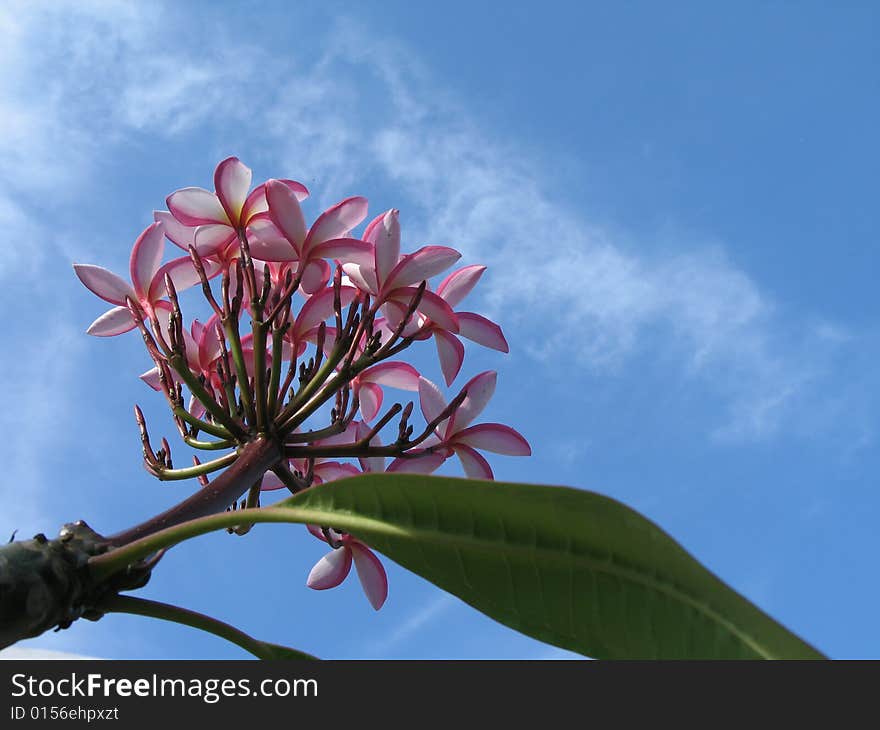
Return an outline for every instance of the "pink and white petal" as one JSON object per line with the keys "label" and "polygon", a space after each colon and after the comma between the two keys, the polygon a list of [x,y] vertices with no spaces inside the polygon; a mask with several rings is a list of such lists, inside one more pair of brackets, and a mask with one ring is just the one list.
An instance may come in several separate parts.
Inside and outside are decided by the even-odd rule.
{"label": "pink and white petal", "polygon": [[[302,307],[296,319],[294,330],[300,336],[313,329],[333,315],[334,299],[334,291],[329,288],[310,297]],[[340,301],[343,308],[348,306],[353,300],[358,291],[352,287],[343,285],[340,289]]]}
{"label": "pink and white petal", "polygon": [[370,382],[366,382],[361,384],[358,390],[360,413],[363,420],[370,421],[377,415],[383,400],[383,392],[380,386]]}
{"label": "pink and white petal", "polygon": [[387,212],[378,215],[367,225],[362,236],[363,240],[374,244],[379,231],[379,225],[383,222],[384,218],[387,214]]}
{"label": "pink and white petal", "polygon": [[352,238],[335,238],[323,242],[312,247],[309,254],[311,258],[336,259],[343,263],[352,263],[369,266],[373,264],[373,247],[368,242]]}
{"label": "pink and white petal", "polygon": [[331,239],[344,237],[366,217],[368,203],[365,197],[356,196],[345,199],[333,206],[320,215],[309,231],[303,251],[308,254],[313,246]]}
{"label": "pink and white petal", "polygon": [[350,445],[358,439],[358,425],[356,421],[349,424],[344,432],[330,436],[313,443],[325,446]]}
{"label": "pink and white petal", "polygon": [[437,288],[437,294],[446,300],[453,309],[470,293],[486,269],[484,265],[469,265],[452,273],[443,280]]}
{"label": "pink and white petal", "polygon": [[156,222],[162,223],[165,235],[173,243],[188,252],[189,246],[194,245],[194,236],[196,228],[184,225],[177,221],[171,213],[167,211],[154,211],[153,215]]}
{"label": "pink and white petal", "polygon": [[195,231],[193,238],[194,242],[194,246],[201,257],[211,256],[217,256],[221,255],[227,246],[234,241],[236,236],[235,230],[228,225],[224,224],[210,224],[198,226]]}
{"label": "pink and white petal", "polygon": [[[331,270],[329,264],[323,260],[319,259],[308,262],[305,267],[300,285],[303,291],[309,294],[314,294],[320,292],[326,285],[331,275]],[[327,289],[332,292],[333,289]]]}
{"label": "pink and white petal", "polygon": [[387,473],[413,473],[430,474],[440,467],[447,457],[444,453],[437,452],[427,454],[410,458],[397,458],[390,464],[386,470]]}
{"label": "pink and white petal", "polygon": [[130,277],[139,299],[145,298],[153,278],[160,267],[164,252],[165,240],[163,225],[158,222],[154,222],[141,233],[134,244],[130,258]]}
{"label": "pink and white petal", "polygon": [[[446,301],[433,292],[425,290],[422,295],[418,305],[418,311],[431,320],[437,327],[454,333],[458,333],[459,327],[457,317]],[[389,300],[394,300],[407,308],[418,290],[416,287],[405,287],[391,292],[388,296]]]}
{"label": "pink and white petal", "polygon": [[515,456],[526,456],[531,455],[531,450],[527,440],[515,430],[503,424],[490,423],[473,426],[457,432],[454,437],[454,445],[465,444],[471,447],[500,454]]}
{"label": "pink and white petal", "polygon": [[261,482],[260,491],[274,491],[286,488],[283,482],[273,473],[267,472],[263,477]]}
{"label": "pink and white petal", "polygon": [[[362,472],[381,473],[385,471],[385,456],[374,456],[372,457],[358,457]],[[370,425],[364,421],[360,421],[357,425],[356,436],[357,440],[361,441],[366,439],[372,429]],[[369,440],[368,445],[373,446],[382,446],[381,436],[378,433]]]}
{"label": "pink and white petal", "polygon": [[158,391],[162,389],[159,369],[158,367],[154,367],[142,374],[138,377],[151,388],[156,391]]}
{"label": "pink and white petal", "polygon": [[97,318],[87,329],[87,334],[103,337],[113,336],[127,332],[135,328],[135,321],[131,313],[127,307],[119,306],[109,310]]}
{"label": "pink and white petal", "polygon": [[252,171],[236,157],[229,157],[218,164],[214,176],[215,191],[230,221],[235,225],[239,225],[242,209],[247,198],[252,179]]}
{"label": "pink and white petal", "polygon": [[300,205],[294,192],[289,186],[278,180],[269,180],[266,184],[266,196],[269,208],[269,215],[272,221],[290,242],[301,252],[307,233],[307,229],[305,221]]}
{"label": "pink and white petal", "polygon": [[374,268],[369,266],[352,263],[345,263],[342,268],[346,275],[354,286],[366,293],[376,296],[379,290]]}
{"label": "pink and white petal", "polygon": [[352,464],[335,462],[322,462],[314,465],[314,473],[316,477],[320,478],[321,482],[325,483],[362,474],[360,470]]}
{"label": "pink and white petal", "polygon": [[292,244],[284,238],[276,238],[267,240],[259,237],[251,239],[249,235],[249,246],[253,259],[265,262],[290,262],[298,259],[298,253]]}
{"label": "pink and white petal", "polygon": [[460,371],[464,357],[464,347],[455,335],[451,334],[447,331],[438,329],[434,331],[434,336],[442,373],[443,373],[447,386],[451,385]]}
{"label": "pink and white petal", "polygon": [[[179,293],[200,283],[200,277],[189,256],[175,259],[162,266],[153,278],[148,294],[150,302],[155,303],[166,296],[165,275],[169,275],[176,290]],[[202,260],[206,275],[210,279],[220,273],[221,268],[218,263],[208,260]]]}
{"label": "pink and white petal", "polygon": [[467,391],[467,395],[454,415],[454,423],[452,427],[458,432],[465,428],[482,412],[494,393],[497,381],[497,373],[493,371],[486,371],[479,374],[466,383],[463,389]]}
{"label": "pink and white petal", "polygon": [[387,575],[380,561],[372,551],[361,543],[352,540],[350,546],[357,574],[364,592],[373,608],[378,611],[387,599],[388,591]]}
{"label": "pink and white petal", "polygon": [[137,300],[136,292],[127,282],[117,275],[102,267],[88,264],[74,264],[73,268],[80,281],[92,292],[109,303],[121,306],[125,306],[126,297]]}
{"label": "pink and white petal", "polygon": [[384,283],[384,287],[389,290],[412,285],[431,278],[445,270],[461,257],[461,253],[449,247],[437,246],[426,246],[413,253],[406,255],[396,265],[390,273]]}
{"label": "pink and white petal", "polygon": [[246,199],[241,212],[240,223],[246,226],[253,216],[268,211],[268,204],[266,198],[265,184],[261,184],[252,190]]}
{"label": "pink and white petal", "polygon": [[302,201],[309,197],[309,192],[306,186],[297,181],[289,179],[281,179],[280,181],[289,187],[294,193],[298,201]]}
{"label": "pink and white petal", "polygon": [[375,268],[379,282],[385,282],[400,259],[400,236],[399,211],[393,208],[385,213],[378,225],[370,232],[372,241],[375,247]]}
{"label": "pink and white petal", "polygon": [[206,408],[204,404],[193,396],[190,399],[188,406],[188,410],[190,414],[199,419],[203,419],[206,414]]}
{"label": "pink and white petal", "polygon": [[322,530],[318,525],[307,524],[306,526],[309,533],[318,539],[326,543],[327,543],[327,539]]}
{"label": "pink and white petal", "polygon": [[472,478],[494,480],[494,475],[490,466],[484,457],[468,446],[456,444],[453,448],[461,463],[467,477]]}
{"label": "pink and white petal", "polygon": [[459,335],[484,346],[505,353],[509,352],[509,347],[500,326],[481,315],[469,312],[455,312],[459,325]]}
{"label": "pink and white petal", "polygon": [[166,198],[166,203],[169,211],[182,224],[188,226],[197,226],[218,223],[229,225],[230,221],[217,195],[205,189],[196,187],[188,187],[176,191]]}
{"label": "pink and white petal", "polygon": [[359,378],[361,382],[369,382],[409,391],[418,391],[420,374],[413,366],[407,363],[398,361],[387,361],[370,367],[362,372]]}
{"label": "pink and white petal", "polygon": [[429,423],[439,416],[447,406],[447,404],[439,388],[432,382],[424,377],[420,377],[418,390],[419,394],[421,411],[427,423]]}
{"label": "pink and white petal", "polygon": [[316,590],[323,590],[332,588],[340,585],[350,572],[352,561],[352,553],[347,545],[333,550],[318,561],[312,569],[307,579],[307,586]]}

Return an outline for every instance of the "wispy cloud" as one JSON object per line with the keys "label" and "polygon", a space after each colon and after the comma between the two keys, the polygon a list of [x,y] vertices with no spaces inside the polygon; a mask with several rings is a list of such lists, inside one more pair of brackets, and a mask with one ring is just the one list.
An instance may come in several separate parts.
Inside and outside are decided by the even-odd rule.
{"label": "wispy cloud", "polygon": [[366,651],[375,656],[389,657],[397,649],[408,641],[416,637],[425,627],[455,606],[458,600],[448,594],[440,594],[430,600],[414,613],[391,633],[365,646]]}

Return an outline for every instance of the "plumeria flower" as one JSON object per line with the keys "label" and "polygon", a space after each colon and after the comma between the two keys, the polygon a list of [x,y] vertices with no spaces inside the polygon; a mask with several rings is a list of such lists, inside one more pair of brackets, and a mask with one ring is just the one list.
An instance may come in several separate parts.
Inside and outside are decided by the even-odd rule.
{"label": "plumeria flower", "polygon": [[[365,263],[343,263],[343,269],[353,284],[362,291],[371,295],[381,304],[391,330],[402,320],[420,283],[446,270],[460,258],[461,254],[452,248],[440,246],[425,246],[413,253],[400,255],[400,237],[399,210],[392,209],[374,219],[365,230],[364,239],[373,245],[373,258]],[[459,327],[457,319],[446,301],[434,293],[426,290],[423,294],[417,311],[432,320],[437,326],[452,332],[458,332]]]}
{"label": "plumeria flower", "polygon": [[[387,575],[380,561],[367,545],[348,534],[327,529],[335,548],[316,563],[309,574],[307,581],[309,587],[318,590],[326,590],[340,585],[349,574],[353,562],[365,595],[375,610],[379,610],[385,602],[388,592]],[[312,525],[307,525],[309,532],[322,541],[329,542],[321,529]]]}
{"label": "plumeria flower", "polygon": [[[185,250],[193,246],[202,258],[212,257],[228,266],[239,254],[238,233],[247,227],[254,217],[268,210],[265,184],[260,185],[249,193],[253,172],[236,157],[230,157],[219,163],[214,173],[215,193],[195,186],[173,192],[166,200],[168,211],[155,211],[154,218],[166,224],[166,232],[170,240]],[[296,253],[287,243],[255,241],[249,241],[253,257],[262,261],[290,261],[296,259]],[[305,199],[309,193],[305,186],[293,180],[277,181],[299,200]]]}
{"label": "plumeria flower", "polygon": [[368,202],[364,197],[356,196],[347,198],[322,213],[311,227],[307,229],[297,193],[283,181],[269,180],[265,185],[268,211],[255,216],[248,228],[249,237],[262,246],[280,250],[285,248],[292,253],[290,259],[298,262],[294,273],[302,272],[301,288],[309,294],[317,292],[328,283],[331,272],[330,267],[324,259],[336,259],[343,262],[366,262],[372,257],[372,246],[365,241],[349,237],[350,232],[366,218]]}
{"label": "plumeria flower", "polygon": [[382,385],[409,391],[418,391],[420,374],[414,367],[406,363],[397,361],[380,362],[368,368],[362,372],[352,380],[353,391],[358,396],[361,416],[364,421],[370,421],[379,413],[383,400]]}
{"label": "plumeria flower", "polygon": [[[447,385],[451,385],[461,368],[464,356],[464,348],[459,338],[444,328],[436,326],[429,322],[420,322],[421,338],[434,337],[442,371]],[[459,325],[458,335],[489,348],[506,353],[510,351],[500,326],[483,316],[472,312],[454,311]],[[438,285],[436,293],[454,310],[474,287],[487,267],[480,265],[470,265],[462,268],[450,274]]]}
{"label": "plumeria flower", "polygon": [[[473,478],[493,479],[494,475],[487,461],[476,449],[514,456],[527,456],[532,453],[528,442],[514,429],[498,423],[489,423],[470,426],[474,419],[482,412],[494,393],[498,374],[493,371],[486,371],[474,377],[464,386],[467,396],[451,416],[438,424],[434,433],[421,444],[424,454],[411,458],[397,458],[388,466],[387,472],[432,473],[447,459],[454,454],[458,457],[467,476]],[[420,407],[427,422],[431,422],[442,414],[447,405],[438,387],[422,376],[419,382]]]}
{"label": "plumeria flower", "polygon": [[[164,252],[164,232],[162,224],[157,222],[147,227],[136,240],[130,256],[130,270],[131,284],[103,267],[89,264],[74,264],[74,269],[81,282],[96,295],[115,306],[93,322],[86,332],[96,336],[114,336],[131,330],[137,325],[126,303],[127,298],[137,302],[150,319],[157,317],[162,309],[160,303],[166,295],[165,274],[169,275],[178,292],[199,283],[199,277],[189,257],[182,257],[161,265]],[[218,269],[210,264],[206,270],[209,275],[217,274]]]}

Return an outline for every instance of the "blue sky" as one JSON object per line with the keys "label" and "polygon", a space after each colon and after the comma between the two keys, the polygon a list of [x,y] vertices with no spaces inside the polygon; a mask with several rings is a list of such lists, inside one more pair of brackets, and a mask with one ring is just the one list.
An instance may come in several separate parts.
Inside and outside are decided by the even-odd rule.
{"label": "blue sky", "polygon": [[[131,404],[142,403],[155,431],[174,432],[159,400],[135,378],[148,365],[136,335],[102,340],[83,334],[103,306],[72,276],[71,261],[92,262],[125,272],[131,243],[171,191],[187,185],[210,186],[214,164],[233,153],[253,168],[256,178],[293,177],[311,188],[310,215],[347,195],[366,195],[374,212],[399,207],[406,246],[451,245],[463,251],[463,262],[490,265],[474,301],[502,324],[512,348],[509,356],[469,347],[463,376],[498,368],[499,390],[485,418],[510,423],[530,438],[532,459],[493,458],[499,479],[566,484],[611,494],[645,513],[738,590],[833,657],[880,656],[875,573],[880,496],[877,491],[880,334],[875,279],[880,270],[875,171],[880,165],[876,6],[870,3],[737,3],[464,3],[188,3],[10,2],[1,8],[0,221],[6,234],[0,263],[7,343],[0,358],[8,399],[0,418],[4,467],[2,529],[33,533],[79,517],[107,533],[133,523],[184,497],[189,485],[155,483],[141,468]],[[308,591],[304,579],[323,548],[300,528],[265,527],[241,539],[216,534],[174,550],[142,595],[209,612],[256,635],[328,657],[544,658],[566,654],[516,635],[393,565],[387,606],[374,614],[353,579],[334,591]],[[241,657],[239,650],[186,629],[136,618],[110,617],[37,639],[28,646],[108,657]]]}

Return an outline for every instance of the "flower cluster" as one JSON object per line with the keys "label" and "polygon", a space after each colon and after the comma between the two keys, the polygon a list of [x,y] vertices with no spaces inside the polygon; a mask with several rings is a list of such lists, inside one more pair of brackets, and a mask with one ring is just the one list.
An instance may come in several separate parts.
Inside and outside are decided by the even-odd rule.
{"label": "flower cluster", "polygon": [[[141,379],[166,397],[182,440],[192,448],[227,453],[204,463],[194,456],[192,467],[174,468],[167,439],[154,450],[140,409],[136,409],[147,470],[161,480],[197,478],[206,490],[210,475],[245,459],[251,445],[270,442],[247,479],[225,503],[235,510],[259,506],[261,493],[284,489],[294,493],[332,480],[368,472],[433,472],[454,454],[470,478],[493,479],[492,469],[479,451],[528,456],[529,443],[511,427],[495,423],[473,424],[495,391],[496,372],[483,372],[470,379],[450,401],[411,364],[395,358],[414,343],[433,338],[446,386],[454,384],[464,360],[463,338],[501,352],[509,350],[500,326],[479,314],[458,309],[485,272],[485,266],[465,266],[446,274],[459,260],[460,252],[444,246],[427,246],[403,254],[398,210],[393,209],[376,216],[359,235],[354,232],[367,216],[367,199],[352,196],[327,209],[308,227],[300,204],[309,194],[304,184],[274,178],[251,189],[252,171],[233,156],[217,165],[213,191],[192,187],[173,192],[131,249],[129,280],[95,265],[73,265],[83,285],[113,306],[90,325],[89,334],[105,337],[139,329],[154,366]],[[363,542],[326,526],[310,526],[310,531],[333,548],[309,574],[308,585],[318,590],[337,586],[348,575],[353,561],[370,603],[378,610],[388,593],[383,565]],[[179,294],[198,285],[210,309],[206,318],[185,321]],[[425,427],[413,427],[414,402],[383,409],[385,387],[417,393]],[[166,239],[183,253],[165,263]],[[382,435],[396,421],[392,439]],[[248,530],[244,512],[239,535]],[[433,289],[429,280],[446,275]]]}

